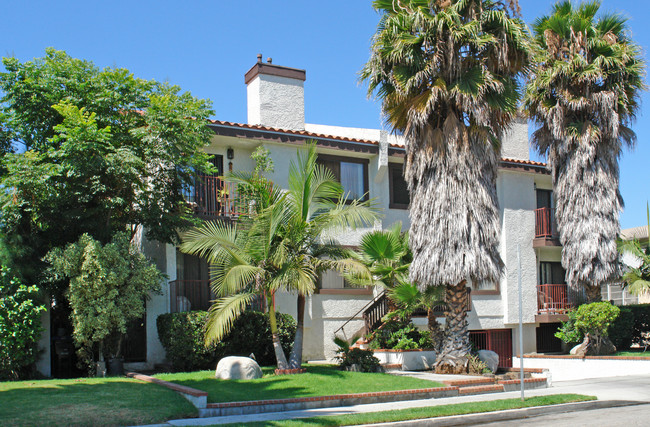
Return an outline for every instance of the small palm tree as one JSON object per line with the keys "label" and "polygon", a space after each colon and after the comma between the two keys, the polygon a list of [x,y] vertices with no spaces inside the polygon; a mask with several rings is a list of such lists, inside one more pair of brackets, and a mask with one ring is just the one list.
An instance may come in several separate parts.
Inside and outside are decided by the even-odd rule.
{"label": "small palm tree", "polygon": [[465,307],[467,280],[499,281],[503,264],[498,252],[500,228],[496,189],[496,181],[500,150],[500,138],[517,114],[518,80],[527,71],[530,55],[529,37],[525,24],[511,11],[518,8],[517,1],[467,0],[375,0],[374,7],[383,14],[373,39],[370,59],[361,72],[361,78],[368,82],[370,95],[375,94],[381,99],[383,112],[391,128],[404,135],[406,142],[406,159],[405,176],[411,196],[410,246],[414,254],[409,278],[421,287],[443,286],[447,289],[446,341],[436,363],[436,370],[443,372],[458,372],[466,370],[470,348]]}
{"label": "small palm tree", "polygon": [[566,282],[575,289],[585,287],[590,301],[600,300],[600,286],[619,277],[617,258],[616,238],[620,230],[619,217],[623,201],[619,191],[619,173],[618,160],[623,146],[632,146],[636,137],[630,126],[637,112],[640,93],[643,89],[644,64],[640,47],[630,39],[623,17],[617,14],[609,14],[596,17],[600,6],[600,1],[591,1],[575,6],[569,1],[561,1],[553,7],[550,15],[538,19],[534,25],[534,34],[537,47],[536,68],[526,88],[525,106],[530,116],[540,126],[533,134],[532,142],[540,153],[547,155],[551,171],[556,202],[556,216],[562,249],[562,264],[566,271]]}
{"label": "small palm tree", "polygon": [[619,251],[623,254],[630,254],[638,263],[634,266],[629,267],[622,277],[624,285],[630,293],[637,295],[642,295],[650,292],[650,206],[647,205],[648,240],[643,245],[639,240],[635,239],[628,241],[621,242],[619,246]]}
{"label": "small palm tree", "polygon": [[[210,310],[205,336],[212,341],[221,339],[229,330],[234,320],[258,294],[266,295],[268,303],[274,346],[279,369],[297,369],[301,366],[305,300],[314,291],[317,277],[326,269],[337,269],[341,271],[355,270],[363,275],[362,265],[347,257],[348,252],[326,235],[375,221],[377,213],[368,202],[344,200],[342,186],[336,181],[332,172],[316,163],[317,155],[315,144],[311,144],[307,150],[298,150],[297,159],[289,164],[289,189],[280,191],[272,183],[254,174],[242,173],[234,174],[231,179],[247,189],[255,203],[255,211],[237,227],[223,222],[209,223],[186,234],[181,250],[208,258],[212,266],[213,289],[219,298]],[[281,348],[275,320],[273,295],[279,290],[297,293],[297,329],[293,348],[288,362]]]}

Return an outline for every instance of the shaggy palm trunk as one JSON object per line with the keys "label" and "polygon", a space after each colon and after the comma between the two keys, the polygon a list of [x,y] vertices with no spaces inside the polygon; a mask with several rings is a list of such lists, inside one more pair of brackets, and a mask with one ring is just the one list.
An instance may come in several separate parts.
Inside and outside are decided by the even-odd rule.
{"label": "shaggy palm trunk", "polygon": [[622,208],[622,201],[619,191],[619,174],[617,158],[620,151],[620,143],[598,140],[588,131],[577,140],[568,139],[551,148],[549,154],[556,200],[556,218],[562,247],[562,264],[566,271],[566,282],[574,289],[586,289],[588,301],[600,301],[600,286],[620,277],[616,240],[620,231],[619,214]]}
{"label": "shaggy palm trunk", "polygon": [[598,302],[602,300],[601,288],[598,286],[586,286],[586,292],[587,302],[590,303],[594,302]]}
{"label": "shaggy palm trunk", "polygon": [[466,373],[468,368],[468,355],[471,349],[466,315],[467,301],[467,297],[466,282],[462,280],[459,284],[446,286],[446,303],[448,307],[446,313],[446,338],[440,351],[437,358],[435,368],[436,373],[449,374],[455,374]]}
{"label": "shaggy palm trunk", "polygon": [[276,316],[275,313],[275,307],[272,300],[273,295],[272,292],[269,296],[268,306],[269,314],[270,325],[272,334],[272,340],[275,354],[277,362],[277,369],[288,369],[288,365],[285,353],[284,354],[279,336]]}
{"label": "shaggy palm trunk", "polygon": [[297,327],[292,350],[290,355],[289,362],[290,369],[300,369],[302,361],[303,340],[304,332],[304,316],[306,299],[304,295],[299,294],[297,298]]}
{"label": "shaggy palm trunk", "polygon": [[437,361],[440,368],[458,370],[456,363],[463,364],[470,349],[465,310],[465,285],[468,277],[476,280],[499,281],[503,264],[499,254],[500,224],[496,187],[498,152],[487,140],[487,135],[479,130],[470,131],[454,114],[450,114],[441,128],[423,130],[417,137],[407,140],[407,162],[406,177],[411,195],[411,223],[409,241],[413,254],[409,278],[422,289],[433,286],[447,285],[446,299],[449,309],[447,315],[446,340]]}
{"label": "shaggy palm trunk", "polygon": [[428,328],[431,334],[431,339],[433,344],[433,348],[439,353],[443,340],[443,332],[440,323],[438,322],[433,309],[429,307],[427,313],[427,318]]}

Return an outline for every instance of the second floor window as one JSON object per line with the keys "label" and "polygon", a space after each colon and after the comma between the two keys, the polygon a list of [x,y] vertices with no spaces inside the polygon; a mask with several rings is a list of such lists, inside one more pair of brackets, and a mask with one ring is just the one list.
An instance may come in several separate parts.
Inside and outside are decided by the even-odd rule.
{"label": "second floor window", "polygon": [[317,163],[329,168],[333,173],[338,182],[340,182],[343,187],[345,194],[348,199],[353,199],[368,200],[368,160],[335,156],[319,155]]}
{"label": "second floor window", "polygon": [[389,173],[389,187],[390,199],[389,208],[396,209],[408,209],[410,201],[410,196],[403,173],[403,164],[390,163],[388,167]]}

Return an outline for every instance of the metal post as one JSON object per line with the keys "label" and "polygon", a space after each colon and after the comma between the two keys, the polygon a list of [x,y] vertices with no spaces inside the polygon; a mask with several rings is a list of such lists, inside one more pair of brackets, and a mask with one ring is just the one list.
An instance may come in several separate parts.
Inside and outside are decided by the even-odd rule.
{"label": "metal post", "polygon": [[523,299],[522,294],[522,283],[521,260],[521,256],[520,243],[517,246],[518,274],[518,281],[519,303],[519,348],[520,370],[520,377],[521,399],[523,401],[525,400],[524,395],[524,381],[523,346],[523,314],[522,303]]}

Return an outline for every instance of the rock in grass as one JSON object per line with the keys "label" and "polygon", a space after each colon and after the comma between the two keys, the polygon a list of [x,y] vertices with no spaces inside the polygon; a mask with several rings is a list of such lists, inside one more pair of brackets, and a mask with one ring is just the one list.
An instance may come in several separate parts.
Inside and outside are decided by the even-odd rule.
{"label": "rock in grass", "polygon": [[499,356],[496,352],[488,350],[479,350],[478,353],[479,360],[485,363],[492,373],[496,373],[498,368],[499,360]]}
{"label": "rock in grass", "polygon": [[221,359],[218,363],[215,374],[215,378],[226,380],[253,379],[262,378],[262,370],[256,361],[247,357],[229,356]]}

